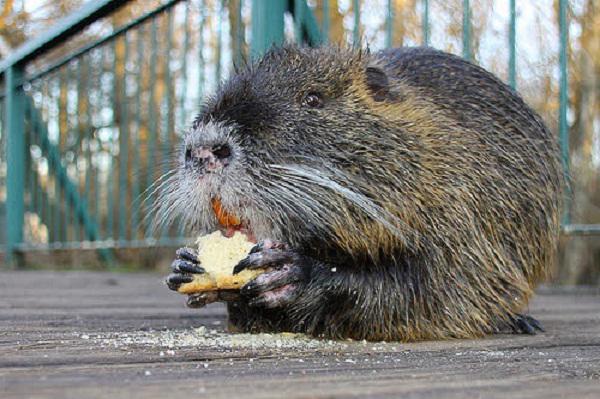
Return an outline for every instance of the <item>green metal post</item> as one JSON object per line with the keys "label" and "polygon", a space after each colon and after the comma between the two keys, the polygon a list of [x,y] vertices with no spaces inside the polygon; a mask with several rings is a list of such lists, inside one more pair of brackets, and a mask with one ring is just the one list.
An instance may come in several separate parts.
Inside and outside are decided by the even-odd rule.
{"label": "green metal post", "polygon": [[322,35],[323,43],[327,44],[329,41],[330,22],[329,7],[329,1],[327,0],[323,0],[322,7]]}
{"label": "green metal post", "polygon": [[295,0],[292,7],[287,11],[292,12],[294,17],[296,34],[297,41],[307,44],[314,47],[323,43],[323,36],[316,19],[310,7],[307,5],[306,0]]}
{"label": "green metal post", "polygon": [[284,15],[287,5],[287,0],[271,0],[269,1],[252,1],[252,28],[251,55],[253,58],[259,56],[269,49],[272,45],[284,43]]}
{"label": "green metal post", "polygon": [[118,61],[116,47],[116,40],[113,41],[111,46],[112,60],[112,69],[111,73],[112,79],[112,91],[110,95],[110,105],[112,113],[112,125],[110,135],[108,141],[109,163],[107,171],[105,183],[106,183],[108,192],[107,205],[107,210],[106,237],[112,239],[116,239],[114,224],[114,213],[115,194],[114,196],[115,186],[119,182],[114,180],[115,156],[115,127],[118,126],[117,114],[118,100],[117,95],[118,91],[117,66]]}
{"label": "green metal post", "polygon": [[[156,100],[155,85],[150,83],[150,90],[148,102],[149,102],[148,107],[150,113],[149,118],[148,147],[148,152],[146,160],[147,176],[146,187],[150,187],[154,181],[154,175],[155,165],[157,164],[156,155],[157,127],[157,118],[158,108],[156,105]],[[150,82],[155,82],[157,77],[157,52],[158,48],[157,25],[156,19],[152,19],[151,25],[150,66]],[[151,220],[148,216],[148,225],[145,233],[147,237],[151,236]]]}
{"label": "green metal post", "polygon": [[394,9],[393,0],[388,0],[387,6],[386,25],[386,35],[385,46],[388,48],[392,47],[393,43],[393,29],[394,13]]}
{"label": "green metal post", "polygon": [[[62,167],[62,160],[59,158],[52,164],[55,169],[50,168],[50,170],[54,172],[55,178],[55,196],[54,200],[55,210],[55,223],[54,228],[56,241],[66,241],[66,228],[63,217],[64,213],[63,208],[67,208],[67,205],[65,200],[59,180],[55,171]],[[57,101],[58,117],[57,127],[58,129],[57,145],[60,154],[64,154],[65,149],[61,147],[63,140],[60,138],[67,132],[62,132],[60,124],[61,116],[64,112],[61,99],[61,93],[65,79],[64,74],[64,69],[60,69],[58,76],[58,88],[57,90],[58,96],[55,100]]]}
{"label": "green metal post", "polygon": [[[163,176],[169,172],[170,167],[168,162],[170,157],[170,145],[174,128],[174,119],[172,95],[173,85],[169,59],[167,59],[164,65],[165,87],[165,114],[163,128],[161,129],[162,137],[162,162],[163,166],[162,171]],[[173,9],[169,9],[167,13],[167,51],[173,48],[173,22],[174,16]],[[220,71],[221,33],[219,33],[218,46],[217,51],[219,55],[218,68]],[[167,236],[169,231],[169,224],[165,223],[161,232],[161,236]],[[225,2],[221,1],[221,10],[219,20],[221,21]]]}
{"label": "green metal post", "polygon": [[[79,154],[83,154],[83,149],[84,135],[82,127],[82,119],[84,116],[80,113],[82,106],[83,91],[82,90],[82,63],[85,58],[83,57],[77,61],[76,68],[76,85],[77,99],[75,113],[75,126],[76,124],[75,132],[77,136],[77,145],[76,147],[74,163],[77,169],[79,169],[78,161]],[[74,234],[73,241],[80,241],[80,233],[81,227],[78,223],[77,219],[77,215],[73,214],[73,228]],[[80,190],[80,178],[78,177],[77,180],[77,189]],[[77,176],[80,176],[81,171],[77,170]],[[87,168],[85,171],[87,175]],[[85,185],[85,180],[83,180],[83,181]],[[86,190],[85,186],[83,190]]]}
{"label": "green metal post", "polygon": [[[118,237],[122,240],[126,239],[127,227],[129,221],[127,215],[127,191],[129,186],[128,182],[129,160],[129,120],[128,109],[129,101],[126,88],[127,80],[127,65],[129,53],[129,43],[128,36],[126,33],[123,37],[124,52],[123,57],[123,73],[120,84],[121,88],[120,95],[121,105],[120,109],[119,140],[119,157],[118,161],[119,167],[119,180],[118,187],[119,209]],[[115,74],[115,79],[118,77]]]}
{"label": "green metal post", "polygon": [[463,0],[463,24],[462,39],[463,49],[462,53],[464,58],[468,60],[472,60],[471,41],[471,17],[470,0]]}
{"label": "green metal post", "polygon": [[24,94],[19,85],[23,76],[22,65],[13,65],[6,70],[5,81],[6,109],[5,116],[5,127],[4,131],[6,135],[7,185],[6,214],[7,263],[12,264],[16,262],[16,246],[23,242],[25,173],[25,136],[24,127],[25,111]]}
{"label": "green metal post", "polygon": [[296,43],[303,43],[305,40],[303,33],[304,11],[305,4],[303,0],[294,0],[294,12],[293,10],[294,17],[295,37]]}
{"label": "green metal post", "polygon": [[[185,4],[184,25],[184,40],[183,51],[181,54],[181,69],[182,91],[179,96],[179,127],[181,130],[185,126],[187,113],[186,112],[186,105],[188,82],[188,70],[187,59],[189,52],[190,43],[189,36],[189,12],[190,4],[189,2]],[[143,60],[141,57],[140,43],[143,41],[138,40],[138,61],[137,59],[138,67]],[[138,82],[137,86],[138,94],[138,100],[140,95],[140,78],[141,68],[138,71]],[[138,28],[139,33],[142,27]],[[137,113],[140,113],[139,107]]]}
{"label": "green metal post", "polygon": [[427,0],[423,0],[423,4],[422,25],[423,45],[425,46],[429,46],[430,35],[429,18],[429,1]]}
{"label": "green metal post", "polygon": [[567,190],[565,197],[562,224],[567,225],[571,224],[570,203],[570,187],[569,182],[570,178],[569,157],[569,137],[567,116],[568,98],[568,61],[567,56],[569,29],[568,30],[567,12],[568,0],[559,0],[559,21],[560,43],[559,59],[560,73],[559,104],[559,131],[562,162],[565,179],[567,183]]}
{"label": "green metal post", "polygon": [[[98,222],[99,235],[100,239],[104,236],[102,230],[102,208],[100,204],[100,193],[102,188],[100,180],[101,176],[101,171],[99,159],[104,149],[104,146],[99,137],[97,132],[94,132],[92,137],[97,143],[98,147],[94,156],[95,161],[94,170],[94,210],[95,218]],[[97,112],[105,106],[106,100],[105,94],[103,88],[102,82],[105,75],[105,47],[99,47],[98,76],[95,80],[98,97],[98,103],[95,112]]]}
{"label": "green metal post", "polygon": [[[144,68],[144,45],[145,33],[144,24],[138,28],[137,35],[137,57],[136,61],[137,67],[136,76],[136,84],[137,88],[135,108],[136,120],[135,125],[136,127],[134,135],[138,146],[142,144],[142,114],[144,110],[141,105],[141,99],[143,92],[142,76]],[[140,187],[140,151],[134,151],[133,168],[134,172],[132,188],[132,221],[131,225],[132,237],[135,240],[139,238],[138,228],[139,222],[139,209],[140,205],[139,201]],[[187,10],[186,12],[186,21],[187,19]],[[186,29],[186,38],[187,36],[187,27]],[[183,58],[185,59],[187,51]],[[186,83],[183,87],[187,87]]]}
{"label": "green metal post", "polygon": [[235,5],[236,19],[238,22],[236,26],[234,27],[236,40],[235,41],[234,55],[233,59],[236,66],[241,66],[243,62],[243,53],[244,33],[242,17],[243,0],[238,0]]}
{"label": "green metal post", "polygon": [[360,0],[353,0],[352,4],[354,20],[353,31],[353,40],[352,44],[354,48],[360,47],[361,43],[360,42]]}
{"label": "green metal post", "polygon": [[92,172],[93,165],[92,162],[92,146],[91,144],[93,132],[93,127],[91,107],[91,95],[93,88],[92,83],[92,70],[90,62],[90,53],[84,58],[82,58],[81,62],[85,61],[85,81],[83,90],[87,93],[85,100],[85,106],[86,110],[85,117],[86,122],[84,132],[86,148],[85,149],[85,182],[84,197],[88,199],[88,204],[90,215],[92,212],[91,203],[91,196]]}
{"label": "green metal post", "polygon": [[510,12],[509,35],[509,83],[512,88],[516,90],[516,0],[510,0]]}

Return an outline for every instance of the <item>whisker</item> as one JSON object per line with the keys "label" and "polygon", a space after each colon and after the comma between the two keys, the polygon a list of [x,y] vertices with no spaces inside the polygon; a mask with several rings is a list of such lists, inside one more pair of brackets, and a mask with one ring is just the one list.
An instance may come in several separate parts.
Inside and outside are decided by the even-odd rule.
{"label": "whisker", "polygon": [[289,178],[301,180],[309,181],[321,187],[329,189],[339,194],[344,198],[356,206],[372,219],[380,223],[398,238],[406,244],[403,232],[409,230],[405,223],[396,217],[364,195],[343,186],[331,178],[330,174],[343,181],[348,181],[342,172],[337,169],[324,170],[312,168],[296,164],[292,165],[268,164],[269,168],[277,169],[284,172]]}

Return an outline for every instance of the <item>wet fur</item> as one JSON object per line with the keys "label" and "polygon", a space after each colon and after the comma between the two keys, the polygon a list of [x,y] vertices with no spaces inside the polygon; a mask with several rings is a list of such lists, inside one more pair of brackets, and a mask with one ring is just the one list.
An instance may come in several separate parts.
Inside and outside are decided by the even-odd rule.
{"label": "wet fur", "polygon": [[[373,53],[336,48],[311,49],[288,47],[271,51],[262,59],[237,71],[208,101],[187,136],[184,146],[215,141],[231,144],[234,160],[221,174],[199,177],[182,166],[167,180],[158,206],[162,221],[180,216],[194,232],[211,232],[218,227],[208,199],[218,194],[225,208],[249,222],[258,240],[269,238],[286,242],[303,254],[307,276],[306,284],[292,306],[273,310],[254,309],[242,303],[229,303],[231,322],[244,331],[299,331],[321,336],[379,340],[414,340],[481,336],[491,332],[524,308],[535,285],[554,261],[562,185],[556,141],[539,117],[511,89],[488,72],[453,55],[426,48],[394,49]],[[324,105],[319,109],[303,107],[302,98],[311,92],[322,94]]]}

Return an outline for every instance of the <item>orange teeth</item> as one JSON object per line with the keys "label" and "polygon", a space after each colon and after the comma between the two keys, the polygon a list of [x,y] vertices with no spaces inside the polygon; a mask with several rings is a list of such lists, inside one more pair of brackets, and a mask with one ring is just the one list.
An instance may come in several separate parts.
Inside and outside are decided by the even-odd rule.
{"label": "orange teeth", "polygon": [[236,228],[240,227],[241,223],[240,219],[236,216],[224,210],[221,203],[220,199],[214,197],[211,201],[212,207],[215,214],[220,225],[224,227],[231,227]]}

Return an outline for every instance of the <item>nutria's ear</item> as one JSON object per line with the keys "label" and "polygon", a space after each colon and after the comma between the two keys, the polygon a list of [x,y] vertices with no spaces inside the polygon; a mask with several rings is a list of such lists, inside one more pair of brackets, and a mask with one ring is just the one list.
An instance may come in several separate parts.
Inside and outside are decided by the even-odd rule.
{"label": "nutria's ear", "polygon": [[381,102],[390,99],[394,97],[390,91],[389,79],[384,70],[376,66],[368,66],[365,71],[366,75],[366,83],[374,101]]}

